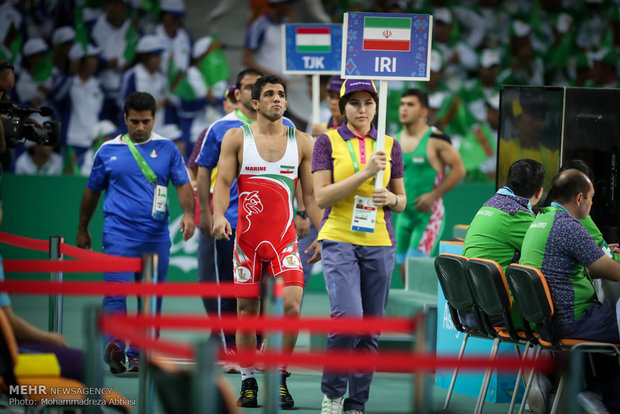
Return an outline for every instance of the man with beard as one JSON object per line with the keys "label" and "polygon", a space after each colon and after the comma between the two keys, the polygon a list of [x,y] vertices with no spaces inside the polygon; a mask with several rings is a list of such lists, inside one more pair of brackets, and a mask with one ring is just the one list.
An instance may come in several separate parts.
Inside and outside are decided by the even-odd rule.
{"label": "man with beard", "polygon": [[[296,232],[293,222],[293,199],[298,181],[300,180],[307,213],[316,228],[320,225],[321,214],[313,195],[311,168],[313,141],[308,134],[298,131],[283,122],[283,113],[287,109],[286,88],[284,81],[274,75],[259,78],[253,87],[251,103],[257,114],[256,123],[229,130],[222,141],[219,169],[213,200],[213,234],[218,239],[234,242],[234,282],[239,285],[258,285],[267,274],[283,280],[283,308],[285,317],[299,317],[304,284],[303,270],[297,248]],[[245,407],[257,407],[258,386],[250,365],[241,364],[242,387],[238,405]],[[260,309],[260,297],[237,295],[238,318],[258,317]],[[239,194],[239,210],[236,236],[226,215],[229,204],[231,187],[236,176]],[[254,331],[236,331],[237,349],[250,351],[256,348],[256,336]],[[292,408],[294,404],[286,385],[286,379],[290,374],[283,367],[280,391],[282,408]],[[291,353],[297,341],[297,333],[286,333],[283,337],[283,350]],[[309,262],[315,262],[321,257],[316,240],[308,250],[314,247],[315,253]]]}
{"label": "man with beard", "polygon": [[[199,258],[199,282],[233,282],[233,256],[235,229],[237,224],[238,204],[238,195],[236,181],[231,184],[229,204],[225,214],[226,218],[232,225],[232,237],[228,240],[224,239],[218,240],[213,240],[213,216],[210,203],[210,197],[216,173],[218,165],[223,137],[228,130],[250,124],[256,120],[256,110],[251,106],[252,88],[257,79],[262,76],[262,72],[249,67],[238,74],[235,83],[237,87],[234,93],[239,105],[236,109],[211,125],[208,129],[199,155],[196,161],[198,168],[197,179],[200,214],[200,226],[199,252],[200,256],[212,255],[215,250],[215,274],[209,271],[202,271],[201,261]],[[237,302],[235,298],[223,298],[207,299],[205,305],[207,313],[212,315],[231,314],[237,314]],[[234,334],[225,334],[221,330],[220,335],[226,353],[233,354],[236,350]],[[225,364],[224,371],[235,371],[235,366]],[[294,126],[286,117],[284,121],[287,126]]]}

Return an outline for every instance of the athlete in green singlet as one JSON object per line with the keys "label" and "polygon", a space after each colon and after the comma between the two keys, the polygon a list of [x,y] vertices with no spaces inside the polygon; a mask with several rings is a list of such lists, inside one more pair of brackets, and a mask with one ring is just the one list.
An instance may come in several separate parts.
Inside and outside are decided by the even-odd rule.
{"label": "athlete in green singlet", "polygon": [[[458,184],[465,177],[465,170],[458,151],[452,146],[449,138],[438,130],[426,123],[428,112],[428,95],[419,89],[409,89],[403,93],[400,103],[399,116],[404,129],[395,136],[402,148],[405,174],[404,181],[407,198],[414,201],[408,204],[404,212],[400,214],[396,225],[397,259],[404,282],[405,274],[405,262],[407,257],[425,257],[435,254],[444,223],[444,212],[442,196]],[[450,168],[446,175],[446,167]]]}

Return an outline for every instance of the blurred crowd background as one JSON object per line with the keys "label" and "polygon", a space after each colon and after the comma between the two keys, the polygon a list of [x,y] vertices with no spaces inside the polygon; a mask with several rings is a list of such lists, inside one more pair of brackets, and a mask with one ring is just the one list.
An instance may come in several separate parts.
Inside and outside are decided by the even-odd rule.
{"label": "blurred crowd background", "polygon": [[[389,81],[387,131],[391,136],[399,130],[398,108],[401,92],[414,86],[428,92],[431,109],[428,122],[448,134],[461,154],[467,170],[467,181],[495,180],[500,85],[519,85],[618,88],[620,36],[620,0],[403,0],[399,1],[309,0],[0,0],[0,59],[13,64],[17,81],[7,97],[19,105],[53,108],[52,117],[32,116],[39,123],[52,119],[62,122],[60,142],[51,147],[28,142],[2,154],[3,171],[21,174],[88,174],[94,153],[103,141],[125,131],[121,110],[125,97],[137,89],[151,93],[159,103],[154,132],[174,141],[187,157],[201,132],[226,113],[223,104],[238,71],[251,65],[267,73],[281,73],[282,46],[278,31],[285,22],[341,23],[346,11],[432,14],[434,19],[430,82]],[[299,129],[310,131],[311,102],[309,76],[284,76],[289,84],[289,117]],[[326,122],[330,115],[325,99],[329,76],[321,77],[321,121]]]}

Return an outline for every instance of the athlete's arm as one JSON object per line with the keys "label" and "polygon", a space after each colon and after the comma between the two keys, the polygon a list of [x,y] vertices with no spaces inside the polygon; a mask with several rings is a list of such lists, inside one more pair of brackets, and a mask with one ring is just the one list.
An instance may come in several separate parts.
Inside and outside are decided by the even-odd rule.
{"label": "athlete's arm", "polygon": [[[294,220],[294,224],[296,231],[298,239],[302,239],[308,235],[310,226],[308,220],[298,215],[295,215]],[[302,186],[298,185],[295,190],[295,197],[297,201],[297,211],[306,211],[305,204],[303,198]]]}
{"label": "athlete's arm", "polygon": [[227,131],[222,142],[220,156],[218,163],[218,172],[213,195],[213,233],[216,238],[229,240],[229,236],[232,235],[232,229],[230,224],[227,220],[224,215],[230,203],[230,190],[238,170],[239,166],[239,155],[243,141],[242,130],[239,128],[234,128]]}
{"label": "athlete's arm", "polygon": [[91,249],[91,236],[88,230],[89,223],[97,207],[101,192],[91,190],[90,188],[86,187],[84,191],[80,206],[80,211],[77,236],[76,237],[76,245],[81,248]]}
{"label": "athlete's arm", "polygon": [[457,150],[449,142],[438,139],[431,139],[428,144],[433,146],[433,150],[436,151],[438,158],[444,167],[449,167],[450,171],[439,186],[428,193],[418,196],[415,200],[415,208],[420,211],[425,212],[429,211],[437,199],[441,198],[442,196],[456,186],[465,176],[466,172],[460,156]]}
{"label": "athlete's arm", "polygon": [[[322,216],[322,211],[317,204],[314,196],[313,179],[311,168],[313,148],[314,141],[309,134],[297,131],[297,138],[300,142],[301,154],[301,158],[299,168],[299,177],[301,184],[303,196],[303,200],[306,210],[308,216],[317,230],[319,230]],[[314,249],[314,253],[307,263],[314,263],[320,260],[321,257],[318,242],[316,239],[306,251],[307,252]]]}
{"label": "athlete's arm", "polygon": [[204,236],[213,237],[213,215],[211,211],[210,200],[211,169],[202,166],[198,166],[197,179],[197,188],[200,218],[200,230]]}
{"label": "athlete's arm", "polygon": [[383,151],[377,151],[371,155],[365,167],[352,175],[334,184],[332,178],[333,173],[332,170],[318,170],[314,172],[314,190],[317,203],[320,208],[327,208],[344,199],[357,190],[357,188],[367,180],[375,176],[379,171],[383,171],[386,167],[387,163],[387,154]]}
{"label": "athlete's arm", "polygon": [[193,235],[195,230],[194,216],[195,208],[195,203],[193,190],[190,182],[186,183],[176,187],[178,199],[184,214],[180,223],[180,230],[183,234],[183,240],[186,241],[190,239]]}

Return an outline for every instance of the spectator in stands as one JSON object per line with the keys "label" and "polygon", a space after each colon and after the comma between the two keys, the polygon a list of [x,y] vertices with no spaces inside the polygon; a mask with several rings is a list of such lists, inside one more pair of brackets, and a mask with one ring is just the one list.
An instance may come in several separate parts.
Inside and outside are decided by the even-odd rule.
{"label": "spectator in stands", "polygon": [[[566,170],[554,178],[551,193],[551,205],[536,217],[525,236],[519,263],[540,269],[547,282],[553,303],[554,311],[552,320],[555,331],[560,338],[569,338],[616,343],[620,343],[617,310],[603,305],[597,299],[591,278],[603,278],[620,282],[620,264],[607,256],[579,221],[587,218],[593,201],[594,188],[589,178],[579,170]],[[587,391],[578,394],[578,401],[587,412],[616,412],[620,411],[619,369],[614,356],[614,362],[596,359],[596,376],[587,381]]]}
{"label": "spectator in stands", "polygon": [[[15,89],[18,100],[20,104],[37,107],[44,105],[51,106],[50,101],[53,91],[52,67],[45,64],[46,55],[49,53],[49,48],[46,42],[41,38],[32,38],[25,43],[22,51],[23,59],[23,68],[15,85]],[[48,119],[36,114],[31,117],[41,123]]]}
{"label": "spectator in stands", "polygon": [[170,85],[170,89],[174,90],[185,74],[190,64],[190,58],[192,51],[191,37],[183,27],[183,19],[185,15],[185,7],[184,0],[162,0],[160,5],[161,21],[155,29],[155,34],[159,35],[163,40],[165,49],[162,55],[161,64],[161,71],[167,78]]}
{"label": "spectator in stands", "polygon": [[152,34],[142,36],[137,44],[135,64],[131,67],[123,74],[118,101],[119,108],[123,106],[128,96],[137,91],[143,92],[147,92],[155,98],[157,106],[154,128],[155,132],[160,128],[167,123],[165,112],[165,108],[169,103],[169,95],[168,81],[160,69],[163,54],[165,47],[163,40],[160,36]]}
{"label": "spectator in stands", "polygon": [[244,51],[242,57],[242,62],[245,66],[255,68],[267,75],[274,74],[284,78],[287,84],[287,99],[290,104],[286,114],[300,130],[305,130],[311,113],[311,100],[308,94],[305,77],[297,75],[282,76],[282,50],[283,46],[281,30],[283,25],[288,22],[292,13],[292,4],[295,0],[269,0],[269,7],[268,12],[254,20],[247,30]]}
{"label": "spectator in stands", "polygon": [[25,145],[27,150],[17,157],[15,164],[15,174],[42,175],[61,175],[63,164],[62,157],[58,154],[54,152],[52,147],[44,145],[36,144],[30,141],[26,141]]}
{"label": "spectator in stands", "polygon": [[71,166],[67,173],[79,175],[79,171],[84,161],[84,154],[91,148],[96,137],[93,128],[99,121],[103,107],[104,95],[100,81],[96,75],[98,67],[100,51],[99,47],[89,44],[86,49],[80,44],[75,44],[70,51],[70,60],[74,62],[76,73],[67,81],[67,87],[60,90],[55,97],[57,107],[62,109],[62,129],[65,134],[66,158]]}
{"label": "spectator in stands", "polygon": [[105,95],[102,119],[119,120],[119,110],[117,102],[121,84],[121,77],[128,65],[134,60],[136,46],[139,38],[137,30],[132,26],[132,22],[127,16],[127,0],[105,0],[105,13],[99,16],[93,26],[90,34],[94,43],[102,49],[101,56],[102,66],[99,75]]}
{"label": "spectator in stands", "polygon": [[[386,305],[395,255],[394,239],[391,221],[391,211],[402,212],[407,202],[403,180],[403,160],[399,143],[389,136],[385,136],[385,147],[373,152],[377,132],[371,122],[377,111],[377,93],[373,82],[369,80],[346,79],[342,86],[339,107],[346,120],[338,129],[329,131],[316,139],[312,161],[315,195],[319,207],[326,209],[325,219],[319,232],[325,280],[330,300],[332,318],[372,316],[383,316]],[[343,410],[363,412],[369,396],[372,373],[331,372],[325,369],[320,387],[324,395],[321,413],[334,413]],[[378,335],[352,336],[329,333],[327,349],[355,350],[376,353],[378,346]],[[374,179],[377,173],[383,174],[383,187],[375,190]],[[348,387],[349,397],[344,398]],[[357,207],[362,202],[363,208]]]}

